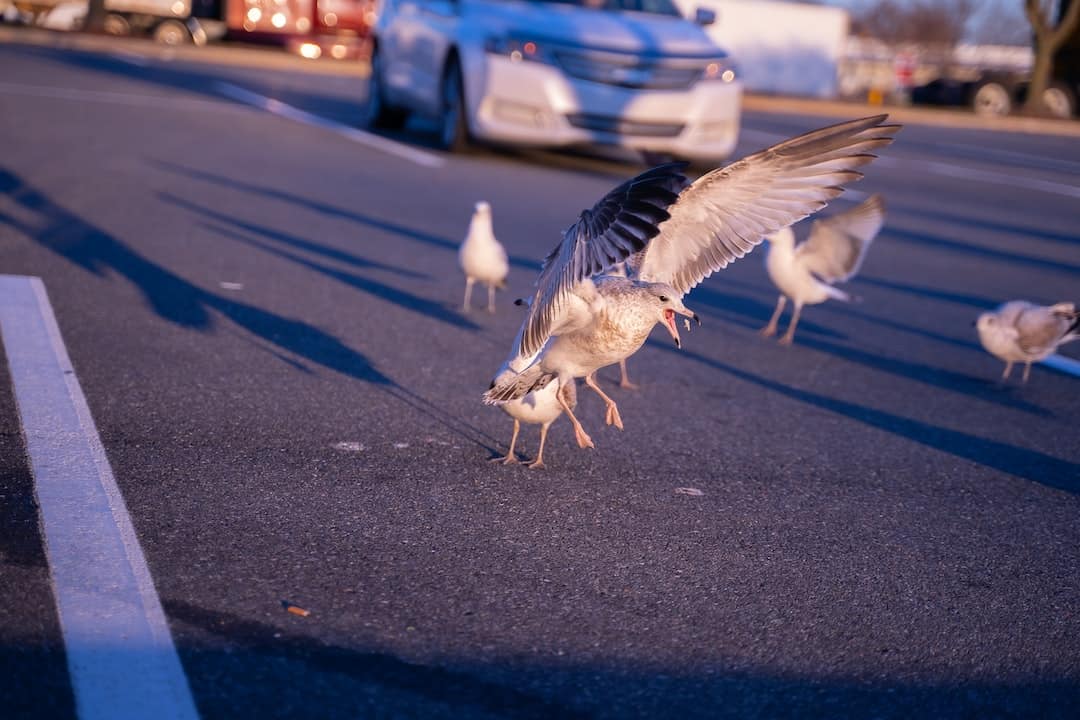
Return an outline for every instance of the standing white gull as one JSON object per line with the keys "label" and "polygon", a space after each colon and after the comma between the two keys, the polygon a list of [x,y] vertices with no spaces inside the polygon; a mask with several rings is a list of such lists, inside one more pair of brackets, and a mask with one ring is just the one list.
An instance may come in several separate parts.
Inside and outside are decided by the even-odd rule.
{"label": "standing white gull", "polygon": [[770,241],[766,261],[767,274],[781,292],[771,321],[760,331],[763,336],[770,337],[777,332],[779,319],[788,299],[792,300],[794,309],[787,331],[780,340],[781,344],[790,345],[804,305],[820,304],[831,298],[846,301],[852,297],[831,285],[836,282],[848,280],[857,273],[871,243],[884,224],[885,206],[881,195],[873,195],[851,210],[813,221],[808,240],[796,246],[794,232],[789,226],[767,237]]}
{"label": "standing white gull", "polygon": [[1027,383],[1030,373],[1031,364],[1044,359],[1056,351],[1057,347],[1069,341],[1080,339],[1080,312],[1073,303],[1064,302],[1049,306],[1041,306],[1025,301],[1011,301],[1002,305],[994,311],[982,313],[975,322],[981,344],[990,353],[1006,363],[1001,380],[1008,380],[1015,362],[1024,362],[1023,383]]}
{"label": "standing white gull", "polygon": [[[680,173],[682,163],[657,167],[614,189],[590,210],[585,210],[546,259],[510,361],[504,364],[485,396],[485,402],[496,404],[518,398],[556,379],[563,385],[580,376],[607,404],[606,423],[623,426],[615,403],[600,390],[593,377],[598,368],[621,361],[640,348],[653,326],[660,321],[680,345],[675,314],[698,318],[682,304],[682,296],[708,276],[749,252],[768,235],[817,211],[842,192],[842,185],[862,177],[856,169],[874,160],[871,151],[890,143],[900,126],[885,124],[885,114],[830,126],[797,137],[708,173],[689,185]],[[637,279],[600,277],[602,273],[625,259]],[[582,447],[594,446],[570,408],[563,405]]]}
{"label": "standing white gull", "polygon": [[470,308],[470,300],[474,283],[478,281],[488,287],[488,312],[495,312],[494,297],[496,288],[503,289],[510,268],[506,251],[496,238],[493,231],[491,209],[487,202],[477,202],[470,223],[466,237],[459,249],[459,262],[466,276],[466,285],[463,308],[467,312]]}

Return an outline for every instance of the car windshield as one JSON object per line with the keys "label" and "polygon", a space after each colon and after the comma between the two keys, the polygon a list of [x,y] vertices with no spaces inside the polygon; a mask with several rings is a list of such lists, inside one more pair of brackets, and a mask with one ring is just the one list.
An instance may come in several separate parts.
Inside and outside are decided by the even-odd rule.
{"label": "car windshield", "polygon": [[571,5],[586,8],[611,11],[628,11],[648,13],[676,17],[682,16],[671,0],[530,0],[530,2]]}

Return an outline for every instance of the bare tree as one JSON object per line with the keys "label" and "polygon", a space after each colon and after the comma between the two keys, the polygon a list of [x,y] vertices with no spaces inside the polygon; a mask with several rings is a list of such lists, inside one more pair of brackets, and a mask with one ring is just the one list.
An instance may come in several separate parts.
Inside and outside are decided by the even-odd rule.
{"label": "bare tree", "polygon": [[947,64],[957,43],[963,38],[968,23],[976,7],[976,0],[881,0],[863,7],[854,19],[856,31],[860,34],[874,37],[891,45],[911,44],[921,47],[926,60],[940,64]]}
{"label": "bare tree", "polygon": [[1024,108],[1025,113],[1039,115],[1051,114],[1044,102],[1044,94],[1050,83],[1054,55],[1076,29],[1080,20],[1080,1],[1072,0],[1056,26],[1050,19],[1054,5],[1053,0],[1024,0],[1024,10],[1034,34],[1034,64],[1026,102]]}

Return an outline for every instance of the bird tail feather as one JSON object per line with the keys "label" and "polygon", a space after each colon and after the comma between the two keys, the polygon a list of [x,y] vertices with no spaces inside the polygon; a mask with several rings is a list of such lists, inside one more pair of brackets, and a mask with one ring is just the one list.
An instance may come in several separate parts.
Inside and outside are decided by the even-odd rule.
{"label": "bird tail feather", "polygon": [[513,370],[506,370],[493,380],[490,389],[482,395],[484,403],[490,405],[499,404],[523,397],[532,391],[543,389],[557,376],[551,373],[544,372],[539,364],[535,364],[516,374]]}
{"label": "bird tail feather", "polygon": [[1061,337],[1062,342],[1076,339],[1080,339],[1080,310],[1078,310],[1076,304],[1069,302],[1062,302],[1050,306],[1050,309],[1053,314],[1069,321],[1069,325]]}
{"label": "bird tail feather", "polygon": [[862,298],[860,296],[849,293],[829,285],[825,285],[825,289],[828,295],[834,299],[840,300],[845,302],[854,303],[858,303],[862,302]]}
{"label": "bird tail feather", "polygon": [[1080,339],[1080,311],[1073,309],[1073,311],[1067,315],[1070,318],[1071,322],[1065,334],[1064,339],[1067,341]]}

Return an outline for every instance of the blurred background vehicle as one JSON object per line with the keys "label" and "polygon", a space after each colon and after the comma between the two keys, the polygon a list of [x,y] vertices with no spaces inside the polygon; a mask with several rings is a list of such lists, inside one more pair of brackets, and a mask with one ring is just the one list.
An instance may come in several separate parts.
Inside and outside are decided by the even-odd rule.
{"label": "blurred background vehicle", "polygon": [[738,135],[742,89],[732,60],[702,29],[716,19],[713,11],[699,9],[693,22],[684,18],[671,0],[564,0],[544,2],[501,2],[490,0],[385,0],[373,36],[368,115],[371,126],[388,128],[401,127],[411,112],[436,118],[440,146],[453,151],[463,150],[474,140],[549,147],[604,144],[707,162],[723,160],[734,150]]}
{"label": "blurred background vehicle", "polygon": [[699,6],[715,12],[716,21],[704,28],[711,39],[738,60],[740,81],[747,91],[770,94],[830,98],[837,96],[839,68],[843,60],[850,31],[850,14],[845,8],[827,5],[772,0],[674,0],[685,16],[692,17]]}
{"label": "blurred background vehicle", "polygon": [[[1004,116],[1018,111],[1026,100],[1030,83],[1028,74],[997,71],[990,71],[981,74],[974,80],[963,80],[947,77],[939,77],[923,85],[914,87],[911,92],[911,103],[918,105],[959,106],[968,107],[977,114],[989,116]],[[1051,116],[1061,118],[1071,118],[1077,115],[1077,98],[1080,93],[1077,64],[1055,63],[1053,79],[1043,94],[1043,101]]]}
{"label": "blurred background vehicle", "polygon": [[[161,43],[172,45],[194,43],[203,45],[208,39],[200,24],[191,18],[191,0],[105,0],[105,15],[103,29],[107,34],[148,36]],[[20,15],[16,18],[39,26],[57,30],[77,30],[83,28],[88,6],[86,0],[13,0],[11,4]]]}
{"label": "blurred background vehicle", "polygon": [[[196,44],[225,39],[282,46],[307,58],[366,59],[368,55],[368,33],[375,20],[375,0],[105,0],[105,15],[100,29],[107,34],[119,36],[145,36],[167,45]],[[83,30],[88,10],[88,0],[0,0],[0,17],[6,22],[66,31]]]}
{"label": "blurred background vehicle", "polygon": [[194,0],[193,15],[214,35],[229,39],[279,44],[310,59],[325,57],[337,59],[358,59],[368,56],[368,33],[375,20],[375,0]]}
{"label": "blurred background vehicle", "polygon": [[953,77],[939,77],[911,89],[910,101],[915,105],[958,106],[970,107],[977,114],[995,116],[1007,115],[1021,105],[1026,94],[1026,73],[992,71],[980,74],[973,79],[960,79]]}

